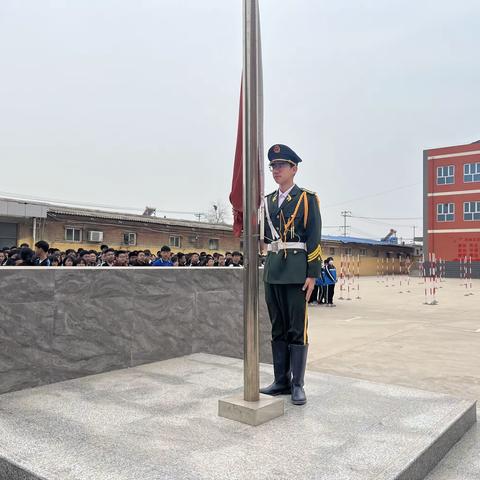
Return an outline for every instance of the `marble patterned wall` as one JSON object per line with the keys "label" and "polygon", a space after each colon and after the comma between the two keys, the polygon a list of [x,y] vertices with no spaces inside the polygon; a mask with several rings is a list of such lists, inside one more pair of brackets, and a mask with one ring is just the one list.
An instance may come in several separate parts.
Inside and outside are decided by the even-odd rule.
{"label": "marble patterned wall", "polygon": [[[230,356],[239,358],[243,357],[242,273],[240,269],[203,269],[133,268],[97,269],[79,268],[63,269],[13,267],[0,269],[0,394],[11,391],[200,352]],[[260,300],[260,356],[262,362],[271,362],[270,343],[270,326],[261,289]]]}

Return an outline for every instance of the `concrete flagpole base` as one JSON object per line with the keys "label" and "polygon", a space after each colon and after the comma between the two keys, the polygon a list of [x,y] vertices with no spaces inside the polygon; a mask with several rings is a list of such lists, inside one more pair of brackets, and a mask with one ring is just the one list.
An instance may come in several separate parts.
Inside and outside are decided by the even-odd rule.
{"label": "concrete flagpole base", "polygon": [[225,418],[253,426],[258,426],[280,416],[284,415],[284,401],[281,397],[276,397],[260,394],[259,400],[254,402],[245,401],[243,393],[242,393],[219,400],[218,405],[218,415]]}

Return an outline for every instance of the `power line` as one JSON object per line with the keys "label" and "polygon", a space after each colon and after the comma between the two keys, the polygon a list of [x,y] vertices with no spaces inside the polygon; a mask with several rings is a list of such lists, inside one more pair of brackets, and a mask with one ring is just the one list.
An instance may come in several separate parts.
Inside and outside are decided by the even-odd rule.
{"label": "power line", "polygon": [[337,206],[355,202],[366,199],[384,195],[392,192],[411,187],[416,186],[423,182],[416,182],[416,183],[395,187],[387,190],[367,195],[340,202],[333,204],[323,206],[323,208],[332,208]]}
{"label": "power line", "polygon": [[[75,207],[84,207],[103,208],[111,210],[128,211],[143,211],[145,207],[132,207],[120,206],[101,204],[97,204],[89,202],[65,201],[66,200],[55,199],[42,197],[4,192],[0,191],[0,195],[10,199],[19,201],[28,200],[53,204],[58,204]],[[199,218],[205,215],[203,212],[183,211],[172,211],[160,209],[155,209],[159,212],[168,214],[187,215],[193,215]]]}
{"label": "power line", "polygon": [[353,216],[352,214],[352,218],[364,219],[375,220],[420,220],[424,218],[422,217],[373,217],[357,216]]}

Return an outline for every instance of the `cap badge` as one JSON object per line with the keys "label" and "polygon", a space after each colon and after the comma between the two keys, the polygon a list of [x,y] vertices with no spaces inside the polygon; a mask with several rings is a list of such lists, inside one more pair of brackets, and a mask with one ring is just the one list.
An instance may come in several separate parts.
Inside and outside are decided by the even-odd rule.
{"label": "cap badge", "polygon": [[279,145],[275,145],[273,148],[273,152],[276,153],[280,153],[280,149],[281,150]]}

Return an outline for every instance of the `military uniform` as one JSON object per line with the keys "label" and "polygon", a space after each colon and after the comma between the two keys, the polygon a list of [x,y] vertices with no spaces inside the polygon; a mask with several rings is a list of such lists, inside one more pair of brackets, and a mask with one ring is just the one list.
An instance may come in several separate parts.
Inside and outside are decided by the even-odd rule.
{"label": "military uniform", "polygon": [[[265,297],[272,326],[272,347],[275,381],[268,387],[261,389],[261,393],[272,395],[291,393],[293,404],[304,404],[306,400],[303,386],[308,348],[308,321],[306,293],[303,289],[306,278],[317,278],[321,275],[322,253],[320,244],[321,236],[321,218],[318,198],[315,193],[294,185],[279,207],[278,203],[279,191],[272,192],[264,199],[265,215],[265,241],[268,251],[264,269]],[[276,161],[288,161],[296,165],[302,160],[286,145],[275,145],[269,151],[269,159],[272,163]]]}

